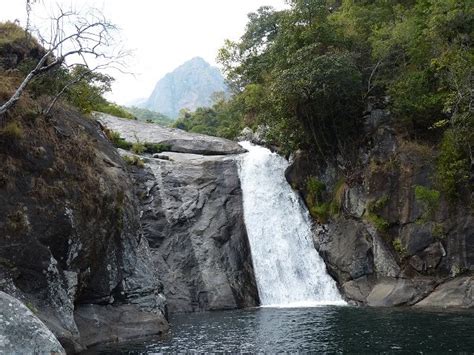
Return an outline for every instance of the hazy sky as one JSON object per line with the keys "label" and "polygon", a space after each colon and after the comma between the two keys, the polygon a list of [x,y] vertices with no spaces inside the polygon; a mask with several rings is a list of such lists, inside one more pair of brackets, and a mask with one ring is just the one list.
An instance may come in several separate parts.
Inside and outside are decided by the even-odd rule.
{"label": "hazy sky", "polygon": [[[37,16],[32,20],[40,22],[44,12],[60,3],[63,8],[86,8],[90,5],[101,10],[110,20],[121,28],[120,37],[123,47],[134,50],[134,55],[129,61],[128,71],[135,73],[135,77],[114,72],[116,80],[110,98],[120,104],[124,104],[138,98],[148,97],[157,81],[165,74],[184,62],[196,56],[200,56],[215,66],[217,52],[227,38],[235,40],[242,36],[247,20],[247,14],[264,5],[271,5],[278,9],[285,6],[284,0],[57,0],[39,0],[33,8]],[[21,24],[25,24],[25,0],[0,0],[0,21],[20,19]]]}

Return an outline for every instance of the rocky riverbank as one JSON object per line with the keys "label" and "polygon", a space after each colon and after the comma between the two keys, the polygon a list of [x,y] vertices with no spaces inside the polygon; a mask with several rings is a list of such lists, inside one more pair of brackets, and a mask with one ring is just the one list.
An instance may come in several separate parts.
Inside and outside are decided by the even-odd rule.
{"label": "rocky riverbank", "polygon": [[[329,273],[336,279],[345,298],[352,303],[373,306],[397,306],[474,307],[474,220],[470,204],[471,196],[464,196],[454,202],[437,191],[434,182],[434,170],[436,163],[436,152],[424,145],[405,140],[393,127],[392,116],[383,106],[369,108],[365,120],[367,141],[357,153],[355,166],[350,175],[343,173],[337,163],[318,163],[308,153],[300,151],[294,155],[292,164],[286,173],[288,181],[300,191],[318,224],[314,234],[315,245],[326,263]],[[314,201],[314,186],[321,187],[319,201]]]}

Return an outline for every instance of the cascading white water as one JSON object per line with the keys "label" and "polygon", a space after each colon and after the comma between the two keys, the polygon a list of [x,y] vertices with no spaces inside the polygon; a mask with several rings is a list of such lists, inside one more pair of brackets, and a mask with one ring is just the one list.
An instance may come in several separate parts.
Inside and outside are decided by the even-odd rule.
{"label": "cascading white water", "polygon": [[297,307],[337,304],[345,304],[338,291],[334,280],[327,274],[324,262],[315,249],[312,241],[310,218],[306,209],[302,204],[297,194],[291,189],[284,176],[288,163],[284,158],[262,147],[246,142],[239,143],[250,152],[245,154],[240,162],[239,173],[243,194],[244,217],[250,244],[256,280],[262,306]]}

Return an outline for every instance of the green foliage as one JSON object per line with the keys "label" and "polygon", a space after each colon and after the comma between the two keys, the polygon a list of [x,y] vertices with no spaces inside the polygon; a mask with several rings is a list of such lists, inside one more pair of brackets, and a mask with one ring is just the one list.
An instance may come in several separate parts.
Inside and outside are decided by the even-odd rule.
{"label": "green foliage", "polygon": [[470,176],[470,165],[467,152],[460,143],[460,137],[456,135],[456,131],[452,129],[448,129],[445,133],[442,141],[440,154],[437,161],[436,170],[436,174],[437,182],[443,192],[452,200],[458,198],[464,188],[467,188]]}
{"label": "green foliage", "polygon": [[378,231],[383,233],[388,231],[390,225],[388,221],[375,213],[371,212],[366,212],[365,217]]}
{"label": "green foliage", "polygon": [[112,103],[108,102],[104,102],[104,103],[99,104],[94,107],[94,110],[97,111],[105,113],[118,117],[129,119],[135,119],[135,116],[126,109],[119,105]]}
{"label": "green foliage", "polygon": [[313,206],[309,209],[310,213],[314,219],[315,218],[319,223],[326,223],[330,215],[330,211],[331,207],[330,208],[330,203],[325,202],[325,203],[318,204]]}
{"label": "green foliage", "polygon": [[145,151],[145,145],[139,142],[137,142],[132,144],[131,151],[136,154],[143,154]]}
{"label": "green foliage", "polygon": [[17,121],[10,121],[10,122],[6,124],[6,126],[0,129],[0,137],[4,137],[4,138],[12,140],[18,140],[23,138],[24,134],[23,128],[21,124]]}
{"label": "green foliage", "polygon": [[383,196],[375,200],[368,202],[366,211],[364,215],[365,219],[371,223],[378,231],[384,233],[389,229],[390,225],[388,221],[380,215],[381,210],[386,207],[390,199],[388,195],[383,195]]}
{"label": "green foliage", "polygon": [[434,238],[439,239],[443,239],[446,237],[446,233],[444,229],[444,227],[442,223],[434,223],[431,231]]}
{"label": "green foliage", "polygon": [[208,108],[202,107],[196,109],[195,112],[190,112],[186,110],[182,110],[178,118],[173,125],[173,127],[185,130],[191,132],[205,134],[213,136],[218,136],[230,139],[235,138],[240,132],[243,127],[243,124],[240,120],[240,116],[241,112],[240,107],[241,103],[237,100],[228,101],[223,97],[218,97],[212,107]]}
{"label": "green foliage", "polygon": [[420,185],[415,185],[415,197],[418,202],[423,206],[424,214],[423,212],[422,220],[426,221],[433,218],[434,214],[438,208],[439,204],[440,196],[440,192],[436,190]]}
{"label": "green foliage", "polygon": [[112,130],[106,129],[105,131],[106,135],[115,147],[120,148],[126,150],[130,150],[132,147],[132,143],[128,142],[123,138],[119,135],[121,134]]}
{"label": "green foliage", "polygon": [[395,251],[402,257],[406,256],[407,252],[406,248],[404,247],[402,242],[400,238],[397,238],[392,241],[392,245],[393,245]]}
{"label": "green foliage", "polygon": [[389,196],[387,195],[383,195],[383,196],[376,200],[368,202],[367,209],[370,213],[374,213],[379,212],[388,204],[389,200]]}
{"label": "green foliage", "polygon": [[[472,155],[474,124],[472,116],[472,89],[474,58],[472,47],[474,13],[469,0],[415,0],[373,1],[289,0],[289,8],[279,11],[264,6],[250,16],[244,35],[236,42],[226,41],[218,56],[234,94],[230,101],[236,103],[235,119],[240,120],[242,126],[255,126],[263,123],[268,129],[268,141],[286,151],[302,148],[312,150],[318,159],[335,160],[338,156],[349,159],[356,150],[352,148],[362,142],[361,118],[368,97],[385,95],[390,97],[390,109],[398,125],[412,137],[437,141],[447,129],[453,130],[457,140],[457,151],[463,151],[464,157]],[[206,131],[206,123],[201,123],[195,130]],[[461,169],[454,167],[441,170],[451,171]]]}
{"label": "green foliage", "polygon": [[139,120],[144,121],[150,123],[155,123],[164,126],[170,126],[173,124],[174,120],[160,113],[156,112],[146,109],[133,106],[124,108],[128,111]]}
{"label": "green foliage", "polygon": [[124,160],[126,164],[138,167],[139,168],[143,168],[144,166],[144,161],[139,157],[135,156],[131,156],[125,155],[124,157],[123,155],[123,160]]}
{"label": "green foliage", "polygon": [[326,187],[324,183],[312,176],[307,178],[306,187],[306,195],[305,200],[311,215],[321,223],[326,223],[329,217],[337,215],[340,211],[342,203],[343,195],[345,188],[344,178],[339,180],[334,187],[332,193],[328,194],[326,192]]}
{"label": "green foliage", "polygon": [[168,151],[171,149],[171,145],[167,144],[158,144],[148,143],[144,143],[144,152],[150,154],[160,153],[164,151]]}

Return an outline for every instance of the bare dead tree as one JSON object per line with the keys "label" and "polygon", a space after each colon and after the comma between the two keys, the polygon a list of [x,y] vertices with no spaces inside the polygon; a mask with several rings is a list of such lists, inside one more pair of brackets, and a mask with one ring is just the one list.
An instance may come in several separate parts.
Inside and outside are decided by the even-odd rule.
{"label": "bare dead tree", "polygon": [[[10,99],[0,106],[0,116],[4,114],[16,104],[30,82],[36,77],[62,65],[71,68],[76,65],[86,66],[89,72],[105,68],[117,70],[123,72],[125,64],[123,59],[129,54],[121,50],[114,50],[114,33],[118,28],[108,20],[98,10],[90,10],[85,14],[74,11],[63,11],[60,7],[57,15],[52,17],[48,31],[35,30],[31,31],[45,49],[45,53],[38,61],[36,65],[27,75],[13,94]],[[58,99],[68,88],[82,78],[75,78],[73,82],[67,83],[54,99],[45,111],[49,113]],[[69,59],[73,64],[68,64]],[[47,36],[43,32],[49,32]]]}

